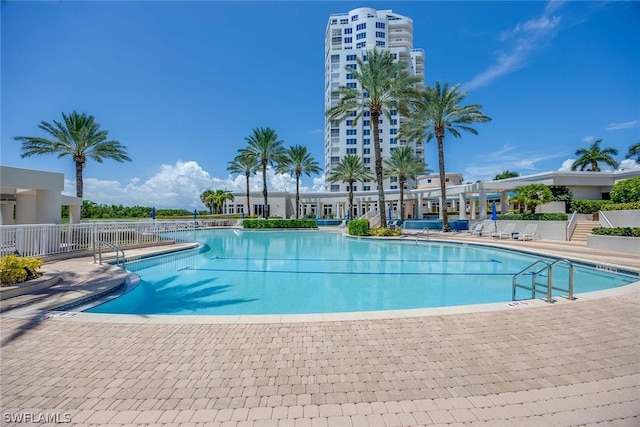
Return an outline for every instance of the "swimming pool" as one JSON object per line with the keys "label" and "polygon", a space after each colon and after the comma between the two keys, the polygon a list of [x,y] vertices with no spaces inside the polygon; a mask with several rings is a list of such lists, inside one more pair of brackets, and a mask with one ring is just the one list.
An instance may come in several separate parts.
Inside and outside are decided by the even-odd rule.
{"label": "swimming pool", "polygon": [[[304,231],[300,232],[224,230],[198,230],[196,238],[205,244],[202,250],[151,258],[128,264],[127,268],[141,276],[139,285],[122,296],[87,310],[94,313],[219,315],[327,313],[436,307],[511,301],[513,275],[540,258],[522,253],[472,245],[435,242],[417,242],[410,240],[378,241],[348,238],[339,232]],[[613,274],[578,265],[575,270],[575,293],[586,292],[620,286],[639,280],[629,275]],[[564,265],[553,269],[553,280],[556,285],[566,283],[569,271]],[[518,298],[526,298],[526,291],[518,290]]]}

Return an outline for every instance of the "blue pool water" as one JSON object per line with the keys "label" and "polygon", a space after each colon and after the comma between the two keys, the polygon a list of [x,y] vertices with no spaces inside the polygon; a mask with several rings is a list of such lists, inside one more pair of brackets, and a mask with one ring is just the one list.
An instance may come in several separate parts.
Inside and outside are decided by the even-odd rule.
{"label": "blue pool water", "polygon": [[[407,241],[378,241],[345,238],[342,233],[310,231],[302,232],[246,231],[227,230],[198,230],[196,238],[206,245],[202,250],[151,258],[128,264],[128,269],[140,275],[140,284],[124,295],[88,310],[94,313],[219,315],[321,313],[421,308],[511,301],[512,276],[539,258],[521,253],[470,245]],[[639,280],[627,275],[611,274],[583,266],[575,269],[575,293],[591,291],[620,286]],[[566,288],[568,269],[562,265],[553,269],[553,284]],[[526,290],[518,290],[518,298],[527,298]]]}

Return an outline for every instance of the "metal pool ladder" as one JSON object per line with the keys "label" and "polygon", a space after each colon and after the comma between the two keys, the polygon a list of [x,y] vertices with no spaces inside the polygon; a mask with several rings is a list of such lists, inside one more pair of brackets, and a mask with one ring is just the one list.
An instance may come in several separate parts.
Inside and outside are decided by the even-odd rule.
{"label": "metal pool ladder", "polygon": [[[512,283],[512,300],[516,302],[516,289],[520,288],[531,291],[531,299],[535,299],[537,293],[541,293],[546,294],[546,302],[551,303],[555,302],[552,297],[552,291],[568,292],[568,300],[575,300],[573,295],[574,287],[574,270],[573,263],[566,259],[559,259],[550,263],[544,260],[538,260],[528,266],[513,276]],[[559,263],[563,263],[567,264],[569,268],[568,289],[565,289],[553,286],[553,275],[552,277],[553,267]],[[517,283],[517,278],[527,273],[531,273],[531,284],[530,286]],[[546,272],[546,284],[537,282],[538,277]],[[535,268],[541,265],[540,269]],[[544,289],[539,289],[540,286]]]}
{"label": "metal pool ladder", "polygon": [[102,253],[101,249],[103,245],[107,246],[115,251],[116,257],[116,266],[120,266],[120,260],[122,263],[122,268],[125,268],[125,254],[123,250],[115,245],[103,240],[100,240],[95,242],[94,249],[94,264],[96,261],[96,248],[97,250],[98,259],[100,266],[102,263]]}

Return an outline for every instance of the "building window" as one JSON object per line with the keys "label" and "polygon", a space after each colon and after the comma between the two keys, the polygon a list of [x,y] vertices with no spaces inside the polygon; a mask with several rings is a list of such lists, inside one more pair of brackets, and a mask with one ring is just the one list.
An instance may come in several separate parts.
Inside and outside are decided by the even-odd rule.
{"label": "building window", "polygon": [[354,82],[348,82],[346,86],[349,88],[356,88],[356,83]]}
{"label": "building window", "polygon": [[398,186],[396,185],[391,185],[390,188],[392,190],[398,189]]}
{"label": "building window", "polygon": [[363,138],[363,145],[370,145],[370,140],[369,138],[365,138],[364,140]]}
{"label": "building window", "polygon": [[376,37],[379,38],[385,38],[385,32],[377,31],[376,32]]}
{"label": "building window", "polygon": [[352,28],[345,28],[344,30],[344,34],[352,34]]}
{"label": "building window", "polygon": [[379,130],[379,134],[382,134],[383,133],[383,129],[380,128]]}
{"label": "building window", "polygon": [[370,129],[364,129],[363,131],[363,135],[370,135]]}
{"label": "building window", "polygon": [[344,39],[344,43],[351,43],[352,41],[352,37],[345,37]]}
{"label": "building window", "polygon": [[356,26],[356,31],[358,31],[362,30],[366,28],[366,23],[361,23]]}
{"label": "building window", "polygon": [[365,117],[370,117],[370,111],[365,111],[364,114]]}
{"label": "building window", "polygon": [[376,41],[376,46],[379,47],[385,47],[386,45],[387,44],[383,41]]}
{"label": "building window", "polygon": [[346,154],[355,154],[357,153],[357,149],[355,148],[347,148],[346,150]]}
{"label": "building window", "polygon": [[390,178],[390,182],[398,182],[398,177],[396,176],[391,176]]}
{"label": "building window", "polygon": [[346,58],[347,61],[355,61],[356,59],[356,55],[347,55]]}
{"label": "building window", "polygon": [[353,120],[346,120],[346,124],[347,126],[351,126],[353,124]]}
{"label": "building window", "polygon": [[364,33],[357,33],[356,36],[356,40],[360,40],[365,38],[366,37],[366,33],[362,32]]}
{"label": "building window", "polygon": [[397,125],[397,119],[392,119],[391,121],[391,125]]}
{"label": "building window", "polygon": [[357,135],[357,129],[347,129],[346,132],[347,135]]}
{"label": "building window", "polygon": [[337,156],[332,156],[330,160],[332,166],[335,166],[339,164],[340,158]]}
{"label": "building window", "polygon": [[392,145],[397,144],[397,142],[396,138],[390,138],[390,142],[388,142]]}
{"label": "building window", "polygon": [[352,186],[352,189],[354,192],[357,191],[357,186]]}
{"label": "building window", "polygon": [[368,157],[364,157],[366,158],[363,158],[363,163],[368,164],[370,164],[370,160],[372,160]]}
{"label": "building window", "polygon": [[447,178],[446,177],[445,182],[449,182],[449,178]]}
{"label": "building window", "polygon": [[397,147],[391,147],[389,151],[391,152],[395,151]]}
{"label": "building window", "polygon": [[351,17],[351,21],[357,21],[358,19],[358,15],[354,15]]}
{"label": "building window", "polygon": [[396,135],[397,133],[397,129],[393,128],[391,129],[390,130],[390,134],[392,135]]}
{"label": "building window", "polygon": [[427,179],[427,183],[431,183],[432,181],[432,179]]}
{"label": "building window", "polygon": [[390,110],[390,115],[392,116],[396,116],[397,114],[397,110]]}
{"label": "building window", "polygon": [[356,48],[364,48],[366,46],[366,42],[362,41],[364,42],[359,42],[356,44]]}
{"label": "building window", "polygon": [[363,186],[363,190],[366,191],[370,191],[371,187],[370,189],[370,186]]}
{"label": "building window", "polygon": [[370,120],[363,120],[363,125],[366,126],[370,126]]}
{"label": "building window", "polygon": [[336,137],[340,135],[339,133],[339,129],[331,129],[331,135],[332,137]]}
{"label": "building window", "polygon": [[380,22],[376,22],[376,28],[379,29],[385,29],[385,23]]}
{"label": "building window", "polygon": [[339,55],[331,55],[331,63],[338,63],[340,62],[339,57]]}
{"label": "building window", "polygon": [[346,78],[347,80],[351,80],[355,79],[355,76],[353,74],[349,73],[347,75],[346,73]]}
{"label": "building window", "polygon": [[341,19],[340,22],[340,24],[348,24],[349,22],[349,20],[345,18],[346,19]]}
{"label": "building window", "polygon": [[355,138],[347,138],[346,140],[346,144],[349,145],[355,145],[357,143],[357,139]]}
{"label": "building window", "polygon": [[370,148],[364,148],[363,150],[363,154],[370,154]]}
{"label": "building window", "polygon": [[332,184],[330,188],[331,193],[332,192],[336,192],[340,191],[339,184]]}
{"label": "building window", "polygon": [[342,42],[342,37],[340,36],[336,36],[338,37],[332,37],[332,44],[338,44]]}
{"label": "building window", "polygon": [[348,64],[347,67],[353,70],[356,70],[357,68],[357,64],[355,63],[351,64]]}
{"label": "building window", "polygon": [[364,98],[369,98],[370,96],[368,92],[364,92],[363,95]]}

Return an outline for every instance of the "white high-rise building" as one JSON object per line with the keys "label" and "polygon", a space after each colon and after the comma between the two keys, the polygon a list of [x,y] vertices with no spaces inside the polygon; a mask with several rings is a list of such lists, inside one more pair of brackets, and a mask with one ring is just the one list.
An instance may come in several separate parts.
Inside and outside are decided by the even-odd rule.
{"label": "white high-rise building", "polygon": [[[413,20],[388,10],[377,11],[371,8],[358,8],[346,13],[334,14],[330,15],[325,36],[325,111],[338,103],[339,97],[331,94],[341,86],[350,86],[358,89],[359,84],[352,74],[347,71],[345,67],[356,67],[356,58],[364,58],[368,49],[389,50],[397,61],[402,60],[408,64],[412,74],[422,77],[424,83],[425,57],[424,49],[413,49]],[[341,123],[325,119],[325,177],[329,175],[344,156],[348,154],[358,154],[370,169],[373,176],[375,172],[375,156],[373,152],[373,138],[369,121],[365,116],[354,127],[348,119]],[[391,111],[391,122],[384,114],[379,121],[380,145],[384,161],[396,147],[409,144],[414,148],[416,154],[424,158],[424,141],[414,142],[397,139],[397,135],[403,118],[395,111]],[[377,191],[375,179],[369,182],[354,184],[354,191]],[[332,183],[325,181],[326,189],[333,192],[348,191],[348,183]],[[397,176],[385,180],[385,189],[398,189]]]}

